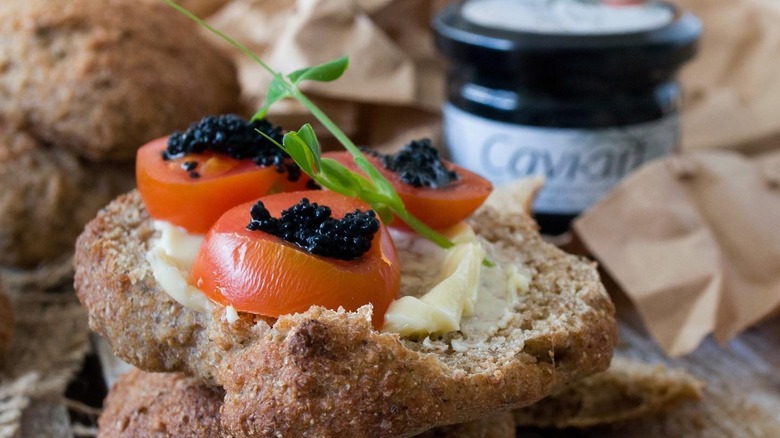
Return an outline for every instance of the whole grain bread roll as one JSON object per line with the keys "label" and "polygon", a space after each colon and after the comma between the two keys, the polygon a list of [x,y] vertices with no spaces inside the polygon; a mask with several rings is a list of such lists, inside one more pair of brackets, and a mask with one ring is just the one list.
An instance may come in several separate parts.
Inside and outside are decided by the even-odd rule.
{"label": "whole grain bread roll", "polygon": [[0,116],[0,208],[0,264],[21,267],[31,267],[73,251],[75,240],[87,222],[107,203],[120,193],[126,192],[134,186],[134,172],[132,164],[96,164],[81,159],[66,151],[51,147],[39,141],[19,124],[10,121]]}
{"label": "whole grain bread roll", "polygon": [[30,132],[43,142],[93,160],[133,158],[139,146],[152,139],[183,129],[205,115],[236,111],[240,92],[236,70],[231,60],[199,33],[196,25],[160,2],[125,0],[73,0],[57,3],[46,0],[4,0],[0,5],[0,65],[3,73],[0,77],[0,113],[18,112],[22,114]]}
{"label": "whole grain bread roll", "polygon": [[[218,437],[229,436],[222,427],[220,410],[224,392],[218,388],[210,388],[194,378],[178,373],[148,373],[138,370],[134,370],[122,376],[111,390],[104,403],[104,410],[99,419],[99,437],[108,438],[161,436],[172,437]],[[515,427],[511,413],[504,412],[477,421],[437,428],[418,436],[418,438],[515,438]]]}
{"label": "whole grain bread roll", "polygon": [[593,263],[564,253],[541,239],[535,223],[526,215],[485,206],[469,220],[479,237],[497,248],[494,262],[523,264],[531,275],[530,288],[512,310],[510,322],[484,342],[464,348],[450,348],[455,342],[466,343],[461,333],[448,334],[434,350],[429,344],[374,330],[370,322],[370,306],[353,313],[314,307],[301,314],[285,315],[273,320],[242,313],[235,323],[229,324],[221,307],[209,315],[192,311],[170,298],[155,281],[145,257],[156,231],[136,191],[115,200],[90,223],[78,240],[75,258],[77,294],[89,311],[91,328],[105,337],[120,357],[147,371],[185,372],[210,385],[225,389],[222,424],[232,436],[343,436],[408,437],[437,426],[472,421],[490,414],[530,405],[566,384],[607,368],[616,338],[614,311]]}
{"label": "whole grain bread roll", "polygon": [[150,437],[154,436],[177,437],[219,437],[224,436],[220,423],[220,408],[224,394],[219,388],[209,388],[194,378],[177,373],[148,373],[137,370],[133,370],[119,378],[110,391],[104,402],[103,411],[98,421],[99,437]]}

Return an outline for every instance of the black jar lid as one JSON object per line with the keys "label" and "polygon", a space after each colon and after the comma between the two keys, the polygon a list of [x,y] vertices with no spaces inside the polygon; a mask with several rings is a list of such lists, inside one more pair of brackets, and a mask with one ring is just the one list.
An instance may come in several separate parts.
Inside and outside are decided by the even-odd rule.
{"label": "black jar lid", "polygon": [[692,14],[681,11],[671,4],[660,3],[662,7],[670,8],[673,14],[669,22],[648,30],[600,34],[547,33],[511,30],[481,25],[467,19],[462,12],[465,5],[476,0],[462,0],[451,4],[435,17],[433,22],[437,46],[444,55],[461,64],[471,65],[493,71],[562,75],[595,75],[604,77],[630,79],[631,75],[656,76],[660,79],[672,75],[683,64],[695,55],[701,30],[701,22]]}

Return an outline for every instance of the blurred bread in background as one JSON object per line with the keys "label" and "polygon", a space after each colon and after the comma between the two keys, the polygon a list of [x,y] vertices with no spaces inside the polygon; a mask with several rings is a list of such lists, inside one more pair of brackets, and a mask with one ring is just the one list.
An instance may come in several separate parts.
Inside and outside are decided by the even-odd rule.
{"label": "blurred bread in background", "polygon": [[34,265],[41,261],[53,259],[72,250],[76,238],[86,222],[118,193],[131,189],[134,185],[132,164],[102,164],[85,161],[63,150],[51,147],[37,140],[26,131],[11,129],[0,122],[0,185],[3,189],[0,193],[0,264],[26,267]]}
{"label": "blurred bread in background", "polygon": [[[237,111],[240,89],[233,61],[198,32],[198,26],[160,2],[120,0],[74,0],[55,5],[49,0],[10,0],[0,3],[0,186],[0,264],[30,268],[72,251],[77,234],[104,204],[134,186],[133,161],[137,148],[149,140],[184,129],[206,115]],[[219,7],[220,1],[200,1],[198,7]]]}
{"label": "blurred bread in background", "polygon": [[182,128],[206,114],[235,110],[239,89],[235,69],[229,58],[206,41],[197,31],[197,26],[164,4],[123,0],[72,0],[53,7],[49,0],[10,0],[0,4],[0,64],[4,73],[0,76],[0,113],[19,112],[35,137],[44,142],[94,160],[132,158],[137,147],[149,140]]}
{"label": "blurred bread in background", "polygon": [[671,369],[661,365],[652,365],[615,356],[609,370],[589,376],[571,384],[556,393],[533,405],[513,412],[518,426],[534,426],[548,428],[566,428],[570,427],[583,428],[615,423],[654,416],[664,411],[673,409],[682,403],[701,399],[703,383],[682,369]]}

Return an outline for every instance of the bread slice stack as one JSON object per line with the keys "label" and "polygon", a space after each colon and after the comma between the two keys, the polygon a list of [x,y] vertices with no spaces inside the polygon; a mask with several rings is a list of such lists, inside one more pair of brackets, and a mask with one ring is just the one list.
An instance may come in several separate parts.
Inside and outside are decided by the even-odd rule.
{"label": "bread slice stack", "polygon": [[640,418],[653,417],[660,413],[674,409],[680,404],[701,399],[704,384],[684,370],[630,360],[623,357],[615,357],[609,369],[605,371],[579,380],[539,402],[526,408],[514,411],[514,417],[517,426],[532,426],[546,428],[584,428],[626,422]]}
{"label": "bread slice stack", "polygon": [[616,337],[614,310],[592,262],[566,254],[542,240],[532,219],[519,211],[528,201],[519,194],[514,204],[488,203],[469,220],[478,236],[493,247],[494,262],[521,264],[532,276],[529,288],[511,311],[511,319],[482,341],[473,343],[458,331],[436,339],[401,339],[400,335],[373,330],[368,305],[355,312],[312,307],[307,312],[270,319],[241,313],[237,322],[229,323],[222,307],[207,315],[190,310],[170,298],[155,281],[145,257],[156,231],[136,191],[112,201],[87,227],[77,242],[75,282],[79,298],[89,311],[91,328],[105,337],[119,357],[146,371],[183,373],[223,394],[220,425],[224,434],[234,436],[339,436],[403,437],[415,435],[435,427],[478,420],[497,413],[529,405],[572,382],[608,367]]}

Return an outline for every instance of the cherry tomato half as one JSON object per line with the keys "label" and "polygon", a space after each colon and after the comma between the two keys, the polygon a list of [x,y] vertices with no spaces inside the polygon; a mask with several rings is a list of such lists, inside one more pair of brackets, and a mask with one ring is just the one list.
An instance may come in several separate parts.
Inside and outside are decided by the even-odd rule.
{"label": "cherry tomato half", "polygon": [[[458,173],[459,179],[442,188],[416,187],[402,182],[398,174],[386,169],[378,157],[367,155],[366,157],[388,180],[394,187],[409,212],[430,227],[434,229],[443,229],[451,227],[471,215],[485,200],[492,191],[492,184],[477,174],[462,168],[450,162],[444,163],[447,168]],[[347,152],[328,152],[322,156],[335,159],[352,171],[363,173],[354,162],[351,155]],[[390,226],[408,229],[407,225],[396,218],[391,222]]]}
{"label": "cherry tomato half", "polygon": [[227,210],[239,204],[269,193],[304,189],[308,179],[304,174],[295,182],[288,181],[287,173],[280,173],[272,166],[258,166],[250,160],[239,160],[212,153],[191,154],[171,160],[163,160],[161,154],[166,149],[167,137],[157,139],[141,147],[137,152],[136,169],[137,186],[146,207],[152,217],[170,222],[184,228],[190,233],[205,234],[213,223]]}
{"label": "cherry tomato half", "polygon": [[[207,234],[193,266],[189,282],[202,291],[212,300],[223,305],[230,305],[239,311],[275,317],[280,315],[307,311],[313,304],[336,310],[340,307],[353,311],[368,303],[373,303],[373,324],[377,329],[381,327],[387,307],[399,293],[400,269],[394,245],[387,229],[382,225],[374,237],[370,250],[355,260],[347,261],[313,255],[295,245],[263,231],[252,231],[245,229],[251,218],[250,209],[256,202],[252,201],[230,209],[214,225]],[[296,204],[303,198],[331,208],[333,218],[339,219],[357,209],[366,211],[370,208],[359,200],[329,191],[304,191],[270,195],[260,198],[272,216],[279,217],[282,211]]]}

